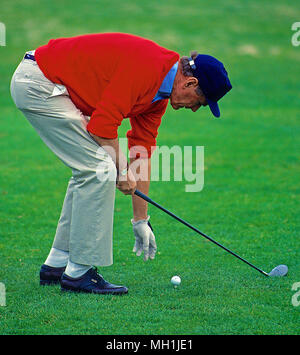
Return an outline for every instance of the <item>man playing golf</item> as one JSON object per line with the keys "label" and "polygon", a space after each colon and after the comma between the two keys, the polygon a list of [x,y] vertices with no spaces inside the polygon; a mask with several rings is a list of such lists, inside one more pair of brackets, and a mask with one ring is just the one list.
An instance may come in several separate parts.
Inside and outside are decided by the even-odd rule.
{"label": "man playing golf", "polygon": [[[137,189],[148,195],[151,166],[151,155],[155,147],[158,130],[169,100],[173,109],[188,108],[195,112],[202,106],[208,105],[214,116],[220,116],[217,101],[232,88],[227,73],[222,63],[210,56],[192,53],[190,57],[181,57],[177,53],[164,48],[149,40],[128,34],[106,33],[55,39],[33,51],[27,52],[14,74],[11,83],[11,93],[15,103],[36,130],[45,143],[72,171],[52,248],[40,271],[40,284],[45,285],[60,282],[62,290],[103,294],[121,294],[129,292],[125,286],[118,286],[105,281],[93,266],[107,266],[112,264],[112,245],[115,186],[123,193],[132,195],[133,217],[132,222],[135,239],[134,251],[139,257],[144,251],[144,260],[154,259],[157,248],[155,238],[149,220],[146,202],[133,193]],[[130,160],[129,166],[126,157],[119,149],[118,128],[125,117],[130,119],[131,130],[127,132]],[[145,169],[147,178],[136,179],[136,170],[131,168],[138,162],[140,169]]]}

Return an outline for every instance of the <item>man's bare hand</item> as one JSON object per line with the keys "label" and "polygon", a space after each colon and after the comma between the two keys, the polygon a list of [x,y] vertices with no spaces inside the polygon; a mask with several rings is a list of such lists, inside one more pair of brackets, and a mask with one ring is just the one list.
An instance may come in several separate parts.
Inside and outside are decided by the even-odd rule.
{"label": "man's bare hand", "polygon": [[119,174],[118,175],[117,180],[117,184],[116,186],[123,194],[128,195],[133,195],[136,189],[136,182],[133,174],[129,168],[127,174],[123,176]]}
{"label": "man's bare hand", "polygon": [[[93,138],[102,148],[108,152],[113,160],[115,164],[118,171],[117,181],[116,182],[116,186],[123,194],[128,195],[133,195],[136,189],[136,181],[134,176],[129,167],[127,173],[126,173],[128,162],[127,164],[127,159],[123,152],[120,150],[118,139],[109,139],[101,137],[91,134]],[[125,171],[124,176],[121,172]]]}

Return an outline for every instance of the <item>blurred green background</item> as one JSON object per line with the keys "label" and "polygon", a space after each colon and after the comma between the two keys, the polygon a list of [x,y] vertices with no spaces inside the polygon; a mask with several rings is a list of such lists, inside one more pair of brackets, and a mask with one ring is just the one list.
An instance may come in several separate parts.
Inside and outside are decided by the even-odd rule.
{"label": "blurred green background", "polygon": [[[292,284],[300,281],[299,219],[300,47],[291,46],[292,24],[300,19],[300,4],[292,0],[213,1],[111,1],[5,0],[1,2],[0,21],[6,25],[6,46],[0,48],[0,280],[6,286],[6,307],[0,307],[0,334],[299,334],[299,308],[292,305]],[[152,182],[150,197],[264,270],[269,271],[276,265],[283,263],[289,266],[289,276],[283,279],[267,279],[242,263],[154,208],[148,208],[160,250],[154,262],[144,263],[131,252],[134,240],[130,222],[131,215],[130,198],[117,192],[114,229],[114,266],[100,270],[109,281],[126,284],[131,292],[126,297],[62,294],[58,287],[39,288],[38,269],[45,259],[51,246],[70,172],[46,147],[12,102],[9,91],[10,78],[25,52],[46,43],[53,38],[91,33],[126,32],[146,37],[185,56],[192,50],[215,56],[224,63],[234,88],[221,102],[222,119],[212,120],[208,108],[202,108],[196,113],[168,108],[159,131],[158,145],[205,146],[205,186],[200,193],[185,193],[185,182]],[[181,288],[174,289],[168,280],[177,273],[183,278]],[[129,125],[125,119],[119,131],[119,137],[124,137]]]}

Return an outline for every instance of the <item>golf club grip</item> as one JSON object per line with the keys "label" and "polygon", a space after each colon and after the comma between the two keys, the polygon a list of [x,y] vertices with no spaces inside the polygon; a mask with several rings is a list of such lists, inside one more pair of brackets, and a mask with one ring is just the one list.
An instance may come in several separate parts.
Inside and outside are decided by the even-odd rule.
{"label": "golf club grip", "polygon": [[138,190],[136,189],[134,193],[136,195],[140,197],[146,201],[150,203],[155,204],[154,201],[149,198],[149,197]]}
{"label": "golf club grip", "polygon": [[234,256],[247,264],[261,273],[266,276],[270,276],[266,272],[260,269],[227,248],[210,237],[206,235],[196,228],[194,227],[190,224],[174,214],[154,201],[150,198],[138,190],[135,190],[135,194],[151,204],[155,206],[174,218],[180,222],[196,232],[212,242],[220,247]]}

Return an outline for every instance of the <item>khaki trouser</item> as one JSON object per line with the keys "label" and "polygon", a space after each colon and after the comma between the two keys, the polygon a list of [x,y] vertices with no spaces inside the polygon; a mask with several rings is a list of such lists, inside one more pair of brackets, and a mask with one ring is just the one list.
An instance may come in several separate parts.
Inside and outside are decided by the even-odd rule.
{"label": "khaki trouser", "polygon": [[45,77],[35,61],[24,58],[14,73],[11,83],[11,94],[15,103],[38,133],[44,142],[62,162],[72,169],[72,176],[69,182],[53,245],[54,248],[69,251],[71,262],[88,265],[105,266],[111,265],[113,261],[112,254],[113,212],[114,211],[116,167],[109,154],[92,139],[86,129],[89,117],[85,116],[72,102],[65,87],[61,85],[54,84]]}

